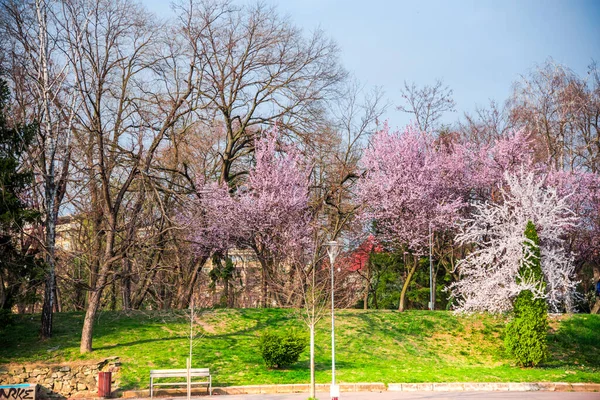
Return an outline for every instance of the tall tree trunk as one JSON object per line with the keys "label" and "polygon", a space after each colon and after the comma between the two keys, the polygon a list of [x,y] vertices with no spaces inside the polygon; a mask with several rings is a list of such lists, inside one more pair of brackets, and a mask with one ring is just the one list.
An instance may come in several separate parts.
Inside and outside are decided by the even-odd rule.
{"label": "tall tree trunk", "polygon": [[417,257],[413,257],[414,262],[406,278],[401,291],[400,298],[399,307],[399,311],[402,312],[406,309],[406,293],[409,285],[418,265],[418,261],[419,261]]}
{"label": "tall tree trunk", "polygon": [[178,291],[178,305],[180,309],[188,308],[191,303],[191,300],[193,293],[200,271],[202,267],[206,262],[209,257],[204,257],[197,259],[192,260],[191,265],[191,273],[188,281],[183,280]]}
{"label": "tall tree trunk", "polygon": [[[61,300],[60,291],[57,283],[55,278],[54,290],[55,288],[55,296],[54,294],[55,300],[55,304],[54,308],[55,312],[62,312],[62,304]],[[56,274],[55,277],[56,279]]]}
{"label": "tall tree trunk", "polygon": [[131,273],[130,262],[126,255],[122,261],[122,268],[123,276],[121,284],[122,298],[122,308],[125,310],[131,310]]}
{"label": "tall tree trunk", "polygon": [[261,305],[262,309],[267,307],[268,297],[268,290],[267,271],[265,263],[261,261],[262,266],[261,283]]}
{"label": "tall tree trunk", "polygon": [[116,279],[113,279],[110,286],[110,310],[112,311],[116,311],[117,305],[117,296]]}
{"label": "tall tree trunk", "polygon": [[[93,325],[97,311],[99,306],[103,288],[102,286],[98,286],[94,290],[90,292],[89,300],[82,330],[82,336],[80,346],[80,353],[87,353],[92,351]],[[101,276],[98,282],[103,281]]]}
{"label": "tall tree trunk", "polygon": [[370,262],[368,261],[365,263],[366,269],[365,273],[366,275],[365,281],[366,279],[365,289],[363,297],[363,309],[366,310],[368,309],[368,299],[370,291],[371,286],[370,283]]}
{"label": "tall tree trunk", "polygon": [[114,216],[111,220],[111,229],[107,231],[106,243],[106,247],[103,264],[99,272],[95,287],[90,292],[90,294],[83,326],[80,347],[80,353],[87,353],[92,351],[93,325],[100,303],[103,291],[106,284],[108,273],[110,266],[109,264],[112,256],[114,241],[114,235],[115,219]]}
{"label": "tall tree trunk", "polygon": [[36,7],[39,32],[39,66],[41,75],[40,90],[42,96],[43,114],[43,127],[39,128],[45,130],[43,157],[45,208],[45,249],[46,253],[45,260],[47,269],[44,298],[41,321],[41,338],[48,338],[52,336],[53,314],[54,303],[55,267],[54,253],[56,225],[55,202],[56,187],[55,183],[54,164],[56,149],[56,140],[52,134],[52,124],[50,108],[50,101],[49,53],[46,6],[40,0],[36,0]]}
{"label": "tall tree trunk", "polygon": [[[47,201],[46,207],[50,207],[50,211],[46,213],[46,255],[45,259],[47,271],[46,275],[44,296],[44,300],[41,319],[41,335],[43,339],[52,337],[53,321],[53,314],[56,290],[55,289],[56,282],[54,253],[55,253],[55,221],[52,210],[54,209],[54,197],[52,193]],[[45,193],[48,197],[48,188]]]}
{"label": "tall tree trunk", "polygon": [[373,293],[373,298],[374,302],[373,307],[377,310],[379,309],[378,304],[377,298],[377,294],[376,289]]}
{"label": "tall tree trunk", "polygon": [[[309,396],[313,399],[316,398],[316,393],[315,370],[315,324],[313,320],[309,325],[310,333],[310,392]],[[311,318],[314,319],[314,310]]]}
{"label": "tall tree trunk", "polygon": [[7,307],[8,308],[4,308],[8,305],[6,292],[4,285],[4,280],[1,274],[0,275],[0,309],[10,309]]}

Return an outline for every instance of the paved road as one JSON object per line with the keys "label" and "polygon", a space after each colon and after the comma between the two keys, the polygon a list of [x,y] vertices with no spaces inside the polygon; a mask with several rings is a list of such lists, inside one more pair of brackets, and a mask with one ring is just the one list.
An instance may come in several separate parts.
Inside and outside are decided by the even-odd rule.
{"label": "paved road", "polygon": [[[479,392],[383,392],[379,393],[375,392],[351,392],[341,393],[340,400],[480,400],[515,400],[519,399],[532,400],[600,400],[600,393],[577,392]],[[214,395],[213,397],[221,397],[226,400],[307,400],[307,394],[262,394],[260,395],[236,395],[218,396]],[[321,400],[329,400],[329,393],[318,393],[317,398]]]}

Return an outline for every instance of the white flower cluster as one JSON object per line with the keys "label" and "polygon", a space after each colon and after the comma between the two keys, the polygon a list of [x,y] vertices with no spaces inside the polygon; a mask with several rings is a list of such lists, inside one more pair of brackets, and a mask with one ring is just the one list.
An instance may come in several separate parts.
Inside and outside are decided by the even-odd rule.
{"label": "white flower cluster", "polygon": [[[505,173],[505,185],[500,191],[500,201],[473,204],[474,209],[471,218],[462,220],[457,240],[460,244],[473,246],[471,252],[456,265],[461,279],[450,287],[451,295],[455,300],[455,309],[460,312],[478,312],[485,311],[495,313],[511,310],[513,299],[523,290],[530,289],[536,298],[546,298],[551,312],[572,311],[575,289],[573,257],[565,250],[564,234],[577,223],[575,216],[566,203],[567,197],[560,197],[555,188],[545,186],[545,181],[535,174],[522,172],[515,174]],[[530,281],[519,275],[520,267],[534,256],[530,246],[524,246],[529,240],[525,238],[524,233],[528,221],[532,221],[536,227],[540,241],[541,264],[546,286]]]}

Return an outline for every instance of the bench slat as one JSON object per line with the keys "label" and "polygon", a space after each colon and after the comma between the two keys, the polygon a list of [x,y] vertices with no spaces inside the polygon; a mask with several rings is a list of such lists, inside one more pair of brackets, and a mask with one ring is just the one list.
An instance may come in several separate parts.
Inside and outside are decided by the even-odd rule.
{"label": "bench slat", "polygon": [[[173,382],[171,383],[153,383],[153,386],[187,386],[187,382]],[[201,382],[195,381],[197,382],[191,382],[190,385],[207,385],[211,382],[207,381],[203,381]]]}
{"label": "bench slat", "polygon": [[[150,370],[150,374],[159,373],[187,373],[187,369],[161,369],[157,370]],[[192,372],[204,372],[208,373],[209,372],[209,368],[193,368],[189,370]]]}

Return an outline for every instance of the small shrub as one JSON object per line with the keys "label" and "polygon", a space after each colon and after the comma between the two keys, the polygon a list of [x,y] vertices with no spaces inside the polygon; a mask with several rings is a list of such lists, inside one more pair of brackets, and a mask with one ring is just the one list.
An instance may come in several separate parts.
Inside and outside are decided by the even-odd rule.
{"label": "small shrub", "polygon": [[[548,329],[547,312],[547,307],[545,299],[535,299],[532,292],[524,289],[517,297],[514,304],[514,319],[507,325],[504,340],[506,349],[510,355],[514,357],[521,366],[535,366],[546,358],[547,352],[546,334]],[[528,279],[533,278],[544,285],[540,261],[539,240],[535,227],[530,220],[525,231],[525,236],[533,241],[534,245],[526,241],[526,246],[532,246],[534,257],[523,265],[521,275]]]}
{"label": "small shrub", "polygon": [[301,353],[303,352],[308,344],[308,337],[295,330],[281,332],[281,333],[269,331],[264,332],[259,339],[259,346],[262,357],[268,368],[280,368],[291,365],[297,362]]}

